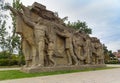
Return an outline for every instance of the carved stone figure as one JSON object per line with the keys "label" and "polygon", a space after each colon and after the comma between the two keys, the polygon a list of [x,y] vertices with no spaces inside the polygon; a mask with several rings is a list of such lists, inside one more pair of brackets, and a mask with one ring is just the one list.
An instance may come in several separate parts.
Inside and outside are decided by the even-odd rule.
{"label": "carved stone figure", "polygon": [[78,61],[75,55],[74,54],[73,49],[72,38],[72,34],[66,30],[64,30],[63,33],[57,32],[57,34],[65,38],[65,49],[68,56],[68,63],[69,61],[68,65],[72,65],[73,64],[72,59],[75,61],[75,65],[78,65]]}
{"label": "carved stone figure", "polygon": [[97,50],[96,43],[97,41],[96,40],[97,38],[96,37],[93,37],[91,38],[92,42],[92,64],[96,64],[97,62],[97,57],[98,59],[97,54]]}
{"label": "carved stone figure", "polygon": [[92,52],[91,48],[92,48],[91,40],[89,36],[86,36],[85,49],[84,47],[85,51],[85,56],[84,54],[86,62],[87,64],[91,64]]}
{"label": "carved stone figure", "polygon": [[51,39],[49,39],[48,47],[47,51],[50,62],[54,65],[52,66],[56,66],[56,63],[53,58],[55,45],[53,40]]}
{"label": "carved stone figure", "polygon": [[76,31],[73,36],[73,42],[74,52],[79,61],[80,64],[83,64],[83,60],[86,58],[84,57],[82,51],[83,53],[83,39],[77,31]]}
{"label": "carved stone figure", "polygon": [[22,38],[22,48],[23,54],[24,54],[26,58],[25,57],[26,63],[27,64],[23,67],[28,67],[32,64],[30,63],[33,63],[33,61],[31,62],[32,59],[34,59],[30,57],[37,55],[34,53],[36,53],[35,44],[33,35],[33,31],[24,23],[21,17],[22,17],[22,13],[16,10],[9,6],[8,5],[9,8],[16,17],[16,33],[20,34]]}
{"label": "carved stone figure", "polygon": [[[45,38],[46,26],[41,24],[39,21],[36,23],[31,21],[24,16],[23,15],[24,22],[32,28],[34,32],[35,38],[36,47],[38,52],[39,58],[38,66],[43,66],[44,64],[44,54],[45,42]],[[35,62],[36,60],[36,56],[32,57],[34,58],[33,61],[34,59],[34,65],[32,66],[36,66],[38,64]]]}
{"label": "carved stone figure", "polygon": [[47,10],[45,6],[36,2],[31,6],[27,7],[21,4],[22,11],[18,11],[9,6],[8,7],[16,17],[16,33],[20,34],[22,39],[22,51],[25,57],[25,61],[26,63],[24,67],[23,66],[23,71],[33,72],[40,71],[64,70],[64,69],[68,70],[71,69],[76,69],[81,67],[81,65],[87,64],[91,66],[92,65],[100,64],[104,64],[103,46],[102,45],[100,41],[95,37],[91,37],[87,34],[80,30],[76,30],[71,28],[66,27],[61,18],[60,18],[54,14],[54,12]]}

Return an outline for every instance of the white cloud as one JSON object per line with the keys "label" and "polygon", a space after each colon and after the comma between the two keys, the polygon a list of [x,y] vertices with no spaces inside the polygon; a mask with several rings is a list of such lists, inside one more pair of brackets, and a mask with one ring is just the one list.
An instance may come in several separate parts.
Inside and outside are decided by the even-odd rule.
{"label": "white cloud", "polygon": [[106,43],[107,48],[110,50],[112,49],[112,51],[116,51],[120,49],[120,45],[119,47],[120,43],[120,38],[118,41],[114,41]]}

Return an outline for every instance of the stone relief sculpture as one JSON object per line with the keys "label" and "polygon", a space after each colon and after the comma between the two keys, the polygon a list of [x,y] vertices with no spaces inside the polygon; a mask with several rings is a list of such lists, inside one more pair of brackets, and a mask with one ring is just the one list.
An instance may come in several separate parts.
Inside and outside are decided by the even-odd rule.
{"label": "stone relief sculpture", "polygon": [[66,30],[64,30],[63,33],[57,32],[57,34],[65,38],[65,48],[68,58],[68,63],[69,61],[68,65],[72,65],[73,64],[72,59],[74,60],[76,66],[77,64],[78,66],[78,61],[76,56],[74,54],[73,50],[72,37],[73,39],[72,33],[71,33]]}
{"label": "stone relief sculpture", "polygon": [[55,45],[54,41],[49,35],[49,39],[47,51],[48,57],[50,61],[53,65],[54,66],[56,66],[56,63],[53,58]]}
{"label": "stone relief sculpture", "polygon": [[104,57],[102,44],[100,42],[96,37],[91,37],[83,32],[79,30],[77,31],[73,29],[66,27],[60,18],[55,15],[52,11],[47,10],[45,6],[36,2],[31,6],[29,7],[25,7],[25,6],[21,4],[22,11],[18,11],[9,6],[8,5],[9,8],[16,17],[16,33],[20,34],[22,39],[22,50],[25,57],[26,65],[22,68],[24,69],[28,68],[33,69],[46,67],[53,66],[51,67],[66,66],[79,66],[89,64],[89,65],[100,64],[104,64]]}
{"label": "stone relief sculpture", "polygon": [[[45,40],[46,28],[48,28],[44,25],[42,25],[39,21],[39,19],[37,23],[33,22],[26,18],[27,17],[23,15],[23,17],[22,17],[24,22],[33,29],[33,31],[35,39],[36,49],[38,53],[39,57],[38,66],[43,66],[44,64],[44,56],[45,44]],[[37,64],[36,60],[36,56],[33,56],[33,61],[34,59],[33,63],[34,61],[33,65],[34,64],[33,66],[36,66]],[[38,55],[36,53],[35,51],[35,55]]]}
{"label": "stone relief sculpture", "polygon": [[83,64],[85,59],[85,57],[83,52],[84,48],[83,50],[84,45],[84,41],[82,37],[79,33],[80,32],[76,31],[73,36],[73,49],[74,53],[79,61],[79,64]]}
{"label": "stone relief sculpture", "polygon": [[91,38],[88,36],[86,36],[85,47],[85,60],[87,64],[91,64],[92,51],[91,48],[92,47],[91,42]]}

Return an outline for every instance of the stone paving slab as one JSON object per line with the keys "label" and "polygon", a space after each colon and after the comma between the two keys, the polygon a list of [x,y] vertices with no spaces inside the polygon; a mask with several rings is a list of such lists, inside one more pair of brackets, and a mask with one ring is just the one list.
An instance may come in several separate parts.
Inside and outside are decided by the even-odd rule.
{"label": "stone paving slab", "polygon": [[27,78],[20,79],[10,80],[4,81],[0,81],[0,83],[120,83],[120,68],[116,68],[114,69],[102,70],[96,71],[82,72],[67,74],[56,75],[46,76],[41,77]]}

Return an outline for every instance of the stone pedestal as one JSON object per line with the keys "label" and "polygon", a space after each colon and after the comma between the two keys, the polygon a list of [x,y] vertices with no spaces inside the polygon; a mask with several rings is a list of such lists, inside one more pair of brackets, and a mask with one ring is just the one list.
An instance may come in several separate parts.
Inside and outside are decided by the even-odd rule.
{"label": "stone pedestal", "polygon": [[72,66],[64,66],[50,67],[43,67],[29,68],[21,68],[22,73],[23,72],[30,73],[43,72],[50,72],[59,71],[63,71],[76,70],[83,70],[87,68],[99,68],[106,67],[106,65],[104,64],[101,64],[97,65],[86,65]]}

